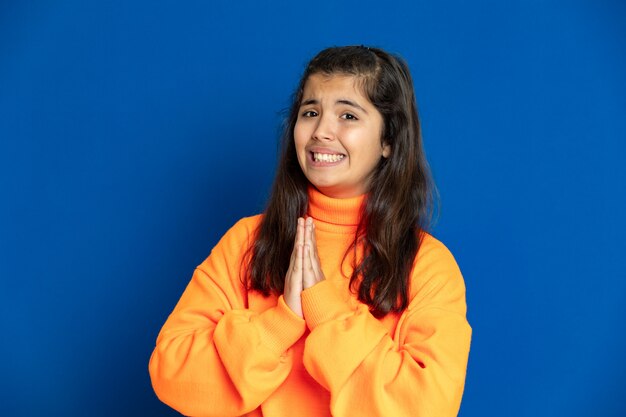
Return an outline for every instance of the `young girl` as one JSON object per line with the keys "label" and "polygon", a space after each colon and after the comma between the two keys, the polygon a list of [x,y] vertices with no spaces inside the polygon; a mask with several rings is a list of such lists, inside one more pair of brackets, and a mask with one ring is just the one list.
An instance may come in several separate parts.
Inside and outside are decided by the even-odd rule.
{"label": "young girl", "polygon": [[307,66],[294,97],[283,139],[282,153],[266,214],[242,219],[228,231],[200,266],[160,333],[149,366],[154,389],[161,400],[187,416],[379,416],[444,417],[458,414],[464,383],[471,331],[466,319],[465,286],[456,262],[445,246],[425,231],[431,210],[432,188],[423,149],[411,77],[405,62],[380,49],[354,46],[324,49]]}

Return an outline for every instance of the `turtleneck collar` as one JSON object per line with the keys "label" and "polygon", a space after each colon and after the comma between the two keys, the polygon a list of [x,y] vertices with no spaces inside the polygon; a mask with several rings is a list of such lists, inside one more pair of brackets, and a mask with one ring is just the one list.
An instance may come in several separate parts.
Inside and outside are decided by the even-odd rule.
{"label": "turtleneck collar", "polygon": [[354,232],[360,220],[361,208],[363,202],[366,194],[355,197],[342,199],[332,198],[323,194],[314,187],[309,186],[308,191],[309,202],[308,211],[308,215],[316,220],[316,227],[325,229],[325,224],[329,225],[332,230],[338,231],[339,228],[346,232]]}

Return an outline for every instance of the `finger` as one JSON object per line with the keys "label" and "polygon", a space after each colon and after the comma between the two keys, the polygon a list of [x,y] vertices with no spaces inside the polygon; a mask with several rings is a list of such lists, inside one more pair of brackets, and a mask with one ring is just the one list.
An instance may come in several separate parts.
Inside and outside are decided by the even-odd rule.
{"label": "finger", "polygon": [[301,276],[303,269],[303,253],[304,249],[302,244],[297,244],[296,247],[297,254],[296,257],[294,264],[294,270],[295,274],[300,274],[300,277],[293,277],[294,281],[298,281],[301,285],[302,281],[302,276]]}
{"label": "finger", "polygon": [[304,222],[304,238],[303,243],[305,244],[309,244],[310,242],[310,218],[307,218]]}
{"label": "finger", "polygon": [[312,267],[315,272],[316,276],[319,280],[322,275],[321,264],[317,247],[316,237],[315,230],[315,226],[314,222],[311,222],[309,233],[309,240],[311,248],[310,254]]}
{"label": "finger", "polygon": [[293,261],[290,265],[285,278],[285,292],[288,292],[290,294],[299,294],[302,290],[302,266],[303,250],[302,245],[296,244],[294,248],[294,252]]}
{"label": "finger", "polygon": [[303,218],[298,218],[297,223],[296,244],[304,244],[305,236],[305,222]]}
{"label": "finger", "polygon": [[304,228],[303,261],[303,268],[302,272],[303,288],[308,288],[314,284],[314,271],[313,273],[310,257],[310,238],[311,218],[307,218],[303,223]]}
{"label": "finger", "polygon": [[302,244],[303,242],[303,219],[298,218],[297,222],[297,226],[293,249],[291,254],[289,268],[288,270],[292,270],[294,268],[297,255],[297,248],[298,244]]}
{"label": "finger", "polygon": [[307,250],[305,254],[306,261],[305,267],[308,267],[308,271],[312,276],[314,282],[319,281],[319,275],[320,277],[319,269],[319,265],[316,258],[314,254],[314,249],[311,245],[306,245]]}
{"label": "finger", "polygon": [[297,246],[295,243],[290,257],[290,261],[288,269],[288,271],[290,271],[292,270],[296,259],[297,253]]}
{"label": "finger", "polygon": [[[308,218],[306,222],[305,233],[305,244],[308,248],[309,249],[305,251],[305,256],[311,257],[313,253],[317,250],[316,249],[314,245],[313,230],[313,226],[312,219]],[[313,261],[313,259],[310,260]]]}
{"label": "finger", "polygon": [[318,253],[317,248],[316,234],[315,225],[316,224],[312,223],[311,228],[311,237],[312,247],[317,258]]}
{"label": "finger", "polygon": [[[298,245],[302,245],[304,232],[303,229],[304,222],[302,218],[298,218],[297,223],[297,228],[294,243],[293,249],[290,257],[290,261],[287,274],[286,280],[290,280],[291,276],[290,275],[296,271],[296,264],[298,257],[302,258],[302,252],[298,253]],[[296,279],[301,282],[301,276]]]}
{"label": "finger", "polygon": [[302,271],[303,279],[303,288],[308,288],[312,286],[317,282],[313,268],[311,260],[311,249],[309,244],[304,244],[303,268],[303,273]]}
{"label": "finger", "polygon": [[293,265],[288,272],[285,280],[284,299],[286,304],[294,313],[300,317],[303,317],[301,302],[301,295],[303,287],[301,268],[302,260],[302,244],[296,244],[294,248],[294,253],[295,253]]}

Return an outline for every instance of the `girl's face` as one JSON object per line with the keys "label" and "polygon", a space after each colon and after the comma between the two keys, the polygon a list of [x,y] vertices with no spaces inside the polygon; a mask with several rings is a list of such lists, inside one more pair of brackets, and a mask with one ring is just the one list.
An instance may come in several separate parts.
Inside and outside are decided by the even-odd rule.
{"label": "girl's face", "polygon": [[371,176],[381,157],[389,157],[390,147],[383,143],[381,136],[383,125],[382,115],[359,89],[356,77],[347,75],[335,75],[313,74],[307,80],[304,89],[298,117],[294,129],[295,146],[299,163],[303,172],[310,183],[325,195],[336,198],[347,198],[361,195],[367,192]]}

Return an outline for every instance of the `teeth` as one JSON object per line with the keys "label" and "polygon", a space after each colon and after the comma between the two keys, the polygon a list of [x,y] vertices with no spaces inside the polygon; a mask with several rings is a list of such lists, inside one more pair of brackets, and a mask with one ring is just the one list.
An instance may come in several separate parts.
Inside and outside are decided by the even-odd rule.
{"label": "teeth", "polygon": [[329,154],[317,153],[313,153],[313,159],[317,162],[336,162],[343,159],[346,155],[336,154]]}

